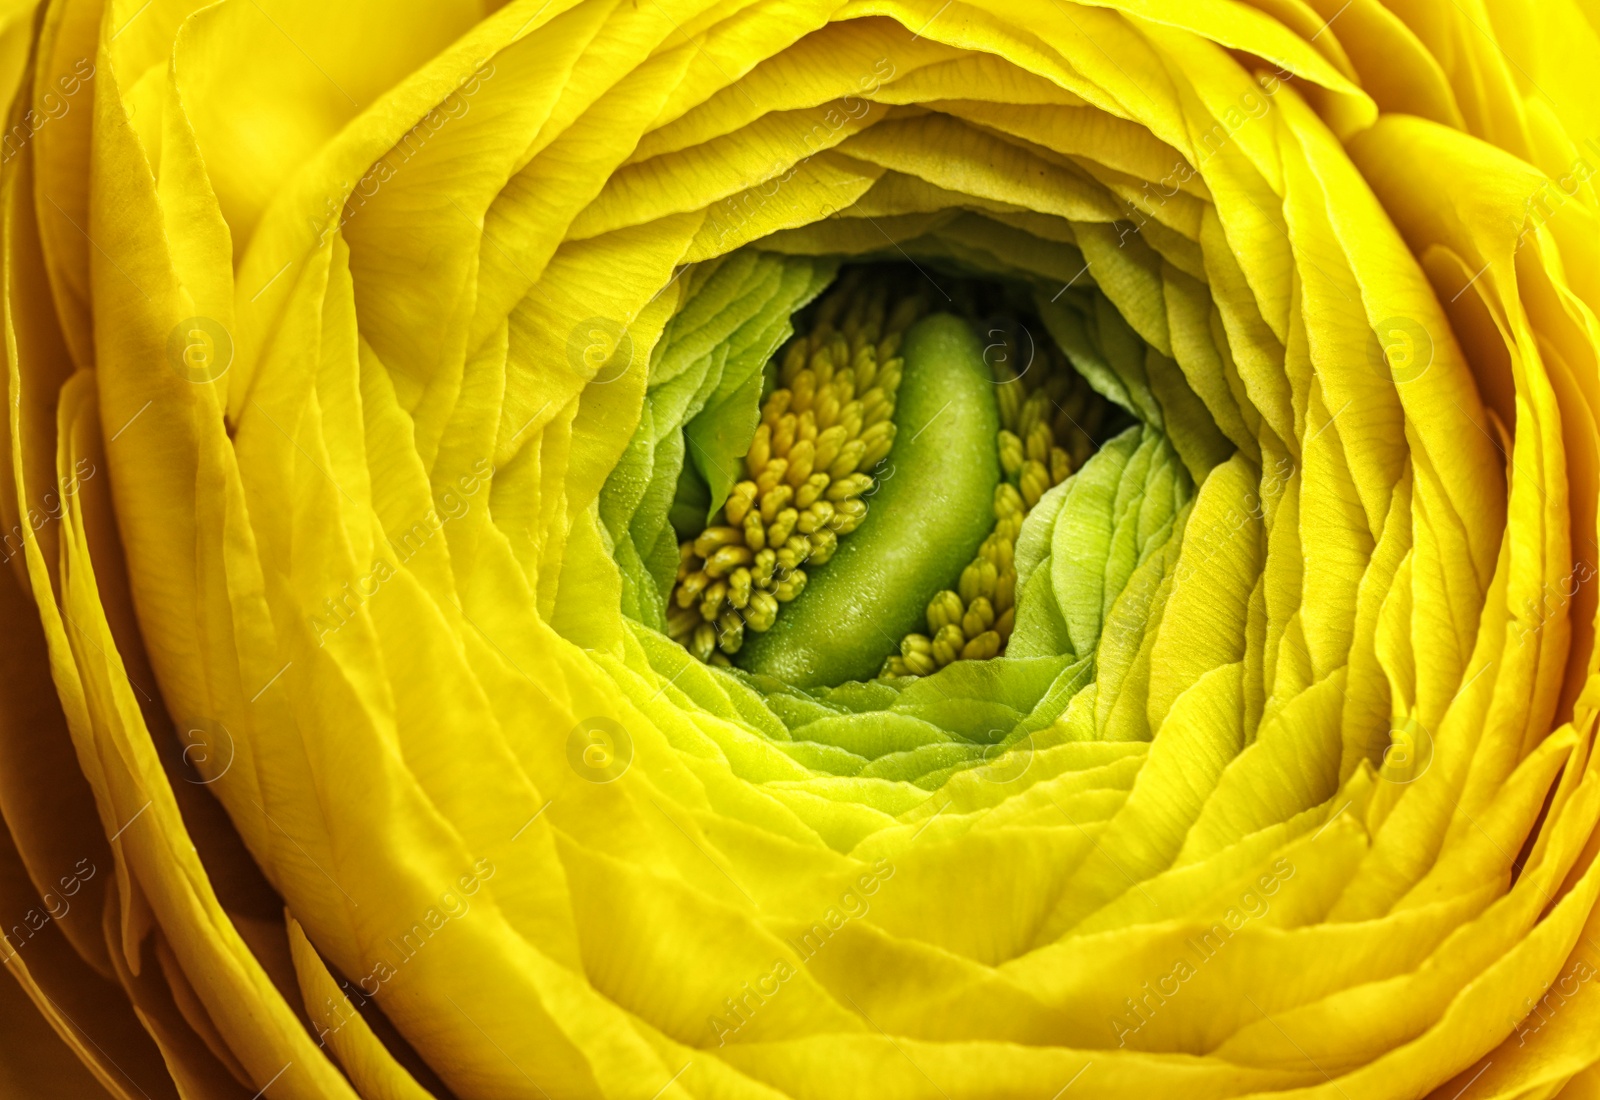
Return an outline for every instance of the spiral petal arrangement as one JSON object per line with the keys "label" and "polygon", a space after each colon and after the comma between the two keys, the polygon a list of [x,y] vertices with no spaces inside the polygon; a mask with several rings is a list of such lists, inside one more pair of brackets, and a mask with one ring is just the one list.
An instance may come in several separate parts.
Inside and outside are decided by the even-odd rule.
{"label": "spiral petal arrangement", "polygon": [[1600,1095],[1600,775],[1595,762],[1600,475],[1600,12],[1586,0],[511,0],[28,0],[0,5],[0,87],[13,92],[0,176],[5,388],[0,599],[1,1092],[40,1097],[507,1098],[1579,1098]]}

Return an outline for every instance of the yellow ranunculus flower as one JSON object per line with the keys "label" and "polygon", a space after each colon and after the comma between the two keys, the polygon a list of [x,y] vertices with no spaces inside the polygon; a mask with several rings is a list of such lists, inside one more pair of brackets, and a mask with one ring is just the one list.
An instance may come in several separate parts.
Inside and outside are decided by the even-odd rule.
{"label": "yellow ranunculus flower", "polygon": [[884,0],[705,3],[700,0],[12,0],[0,4],[0,86],[13,95],[0,175],[5,387],[0,598],[0,915],[4,936],[0,1094],[31,1097],[1080,1098],[1101,1097],[1600,1097],[1600,777],[1593,762],[1600,456],[1600,11],[1591,0]]}

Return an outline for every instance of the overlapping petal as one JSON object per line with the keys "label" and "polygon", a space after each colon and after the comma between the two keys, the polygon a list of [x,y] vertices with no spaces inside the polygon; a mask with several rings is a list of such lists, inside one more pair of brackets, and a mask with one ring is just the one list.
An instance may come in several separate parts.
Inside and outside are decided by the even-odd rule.
{"label": "overlapping petal", "polygon": [[[0,759],[9,966],[33,1005],[110,1096],[422,1096],[1584,1096],[1595,1087],[1595,838],[1597,371],[1595,13],[1570,4],[945,3],[676,0],[353,5],[54,0],[0,42],[31,41],[4,165],[6,635]],[[921,677],[805,690],[700,665],[658,630],[677,550],[668,515],[682,469],[740,457],[764,363],[843,262],[910,264],[936,302],[952,272],[1006,281],[1027,293],[1042,332],[1128,425],[1032,511],[1017,542],[1017,628],[1007,655]],[[43,1042],[13,1072],[43,1081],[61,1050]]]}

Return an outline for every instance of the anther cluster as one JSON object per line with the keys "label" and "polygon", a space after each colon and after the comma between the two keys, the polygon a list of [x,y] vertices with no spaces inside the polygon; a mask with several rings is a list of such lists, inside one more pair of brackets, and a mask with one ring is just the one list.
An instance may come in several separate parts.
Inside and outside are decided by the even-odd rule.
{"label": "anther cluster", "polygon": [[896,296],[885,286],[864,285],[859,273],[850,273],[818,304],[810,332],[789,342],[774,388],[763,402],[760,423],[744,461],[746,473],[705,531],[681,542],[679,567],[669,602],[668,633],[700,660],[724,665],[742,646],[746,631],[765,632],[773,625],[782,607],[805,588],[808,567],[824,564],[835,554],[839,539],[856,530],[867,515],[874,470],[888,454],[895,438],[894,407],[904,362],[897,356],[906,330],[927,310],[921,295]]}

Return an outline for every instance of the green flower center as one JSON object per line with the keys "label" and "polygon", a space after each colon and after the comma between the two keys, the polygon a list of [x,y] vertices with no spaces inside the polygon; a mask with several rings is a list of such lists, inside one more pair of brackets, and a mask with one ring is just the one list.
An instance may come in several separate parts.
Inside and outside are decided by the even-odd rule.
{"label": "green flower center", "polygon": [[823,566],[869,513],[864,497],[877,486],[872,474],[893,447],[896,430],[893,415],[904,363],[897,355],[907,328],[927,309],[923,297],[914,294],[891,297],[887,285],[864,287],[859,275],[849,276],[821,302],[808,334],[793,339],[782,354],[777,386],[763,400],[760,420],[743,460],[745,475],[707,527],[680,543],[678,572],[670,600],[668,632],[700,660],[723,664],[740,651],[747,633],[770,630],[784,606],[803,592],[810,568]]}
{"label": "green flower center", "polygon": [[[741,441],[736,477],[718,507],[687,464],[675,504],[676,566],[665,600],[665,632],[701,662],[753,671],[806,685],[926,676],[958,660],[989,660],[1004,654],[1017,618],[1016,544],[1027,516],[1050,490],[1066,481],[1096,451],[1098,434],[1116,419],[1111,407],[1073,369],[1018,294],[996,285],[957,280],[959,294],[934,317],[931,284],[913,270],[876,266],[848,268],[818,302],[796,314],[801,330],[764,363],[758,422]],[[933,403],[919,418],[899,400],[908,373]],[[912,342],[927,352],[908,355],[908,332],[942,323],[946,338]],[[917,559],[900,569],[886,564],[909,556]],[[854,545],[864,527],[871,545]]]}

